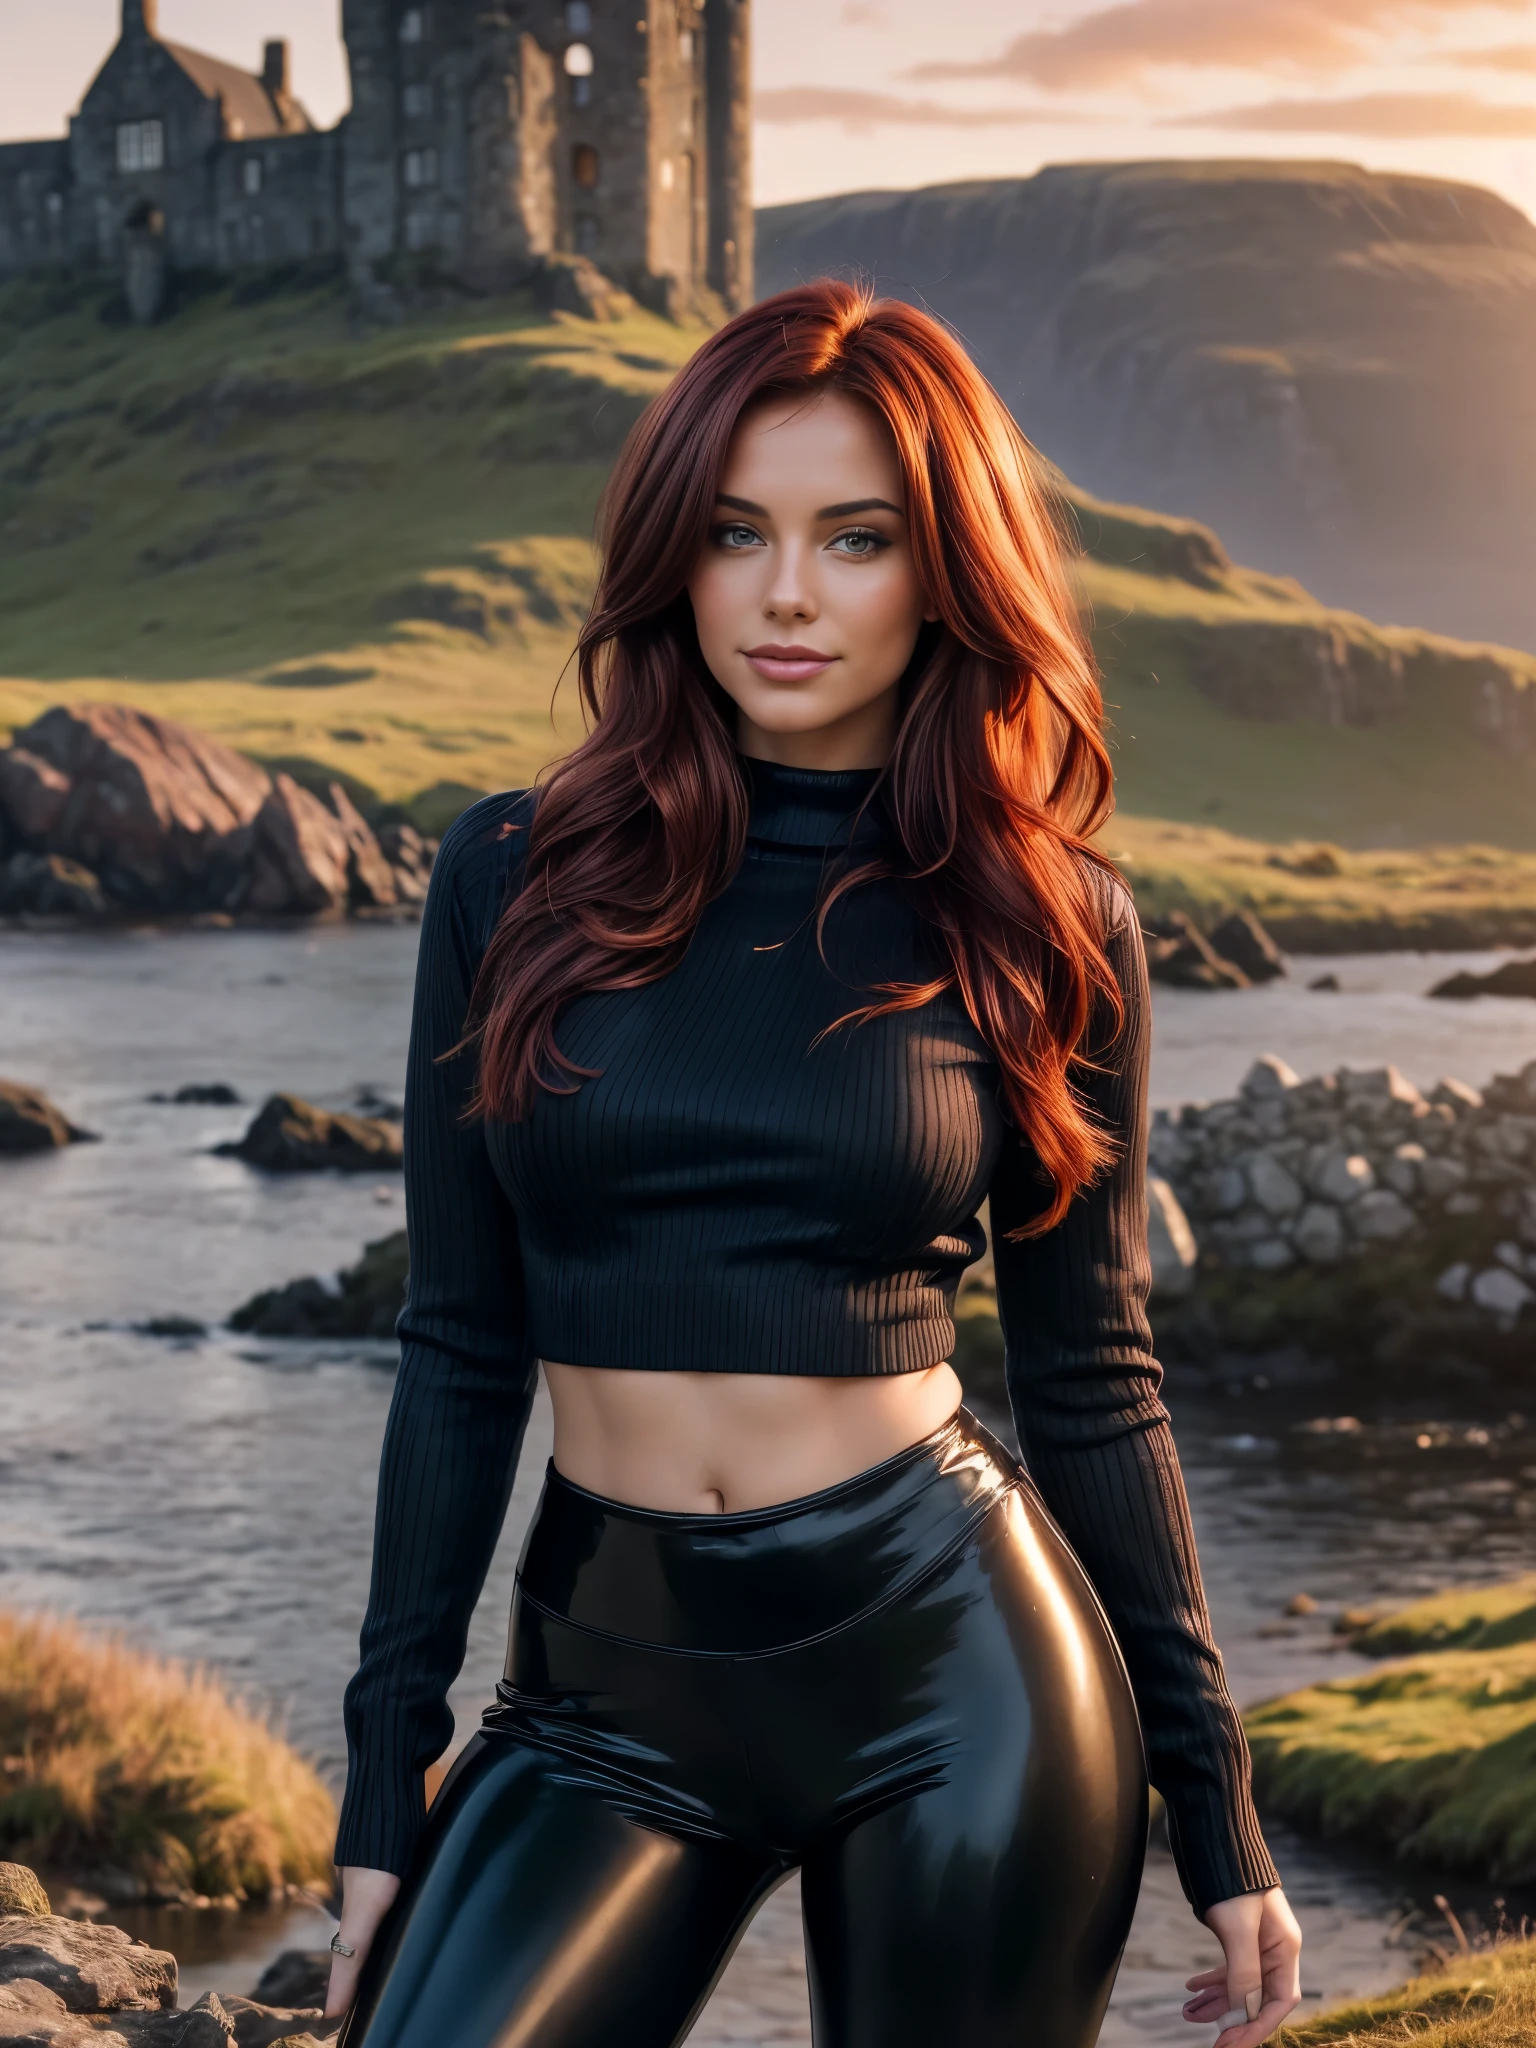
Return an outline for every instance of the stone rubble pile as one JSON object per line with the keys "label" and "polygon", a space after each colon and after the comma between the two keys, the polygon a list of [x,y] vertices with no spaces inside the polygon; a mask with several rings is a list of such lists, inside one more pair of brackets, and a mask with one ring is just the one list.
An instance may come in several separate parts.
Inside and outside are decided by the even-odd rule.
{"label": "stone rubble pile", "polygon": [[1234,1099],[1155,1112],[1150,1141],[1151,1170],[1168,1181],[1199,1239],[1202,1263],[1276,1274],[1298,1266],[1337,1266],[1422,1237],[1429,1260],[1448,1235],[1477,1250],[1427,1274],[1441,1299],[1464,1304],[1508,1325],[1536,1300],[1536,1061],[1480,1091],[1454,1079],[1442,1080],[1426,1097],[1391,1065],[1301,1080],[1284,1061],[1270,1055],[1254,1064]]}
{"label": "stone rubble pile", "polygon": [[281,772],[271,776],[256,763],[191,728],[119,704],[52,707],[0,750],[0,915],[104,917],[116,911],[290,915],[392,910],[424,900],[434,847],[403,820],[375,832],[336,781],[322,798]]}

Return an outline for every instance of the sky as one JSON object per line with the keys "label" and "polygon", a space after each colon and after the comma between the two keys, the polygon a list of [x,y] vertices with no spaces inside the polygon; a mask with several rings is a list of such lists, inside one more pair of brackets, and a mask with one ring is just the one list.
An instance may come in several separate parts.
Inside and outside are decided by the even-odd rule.
{"label": "sky", "polygon": [[[1536,0],[754,0],[757,200],[766,204],[850,189],[907,187],[964,178],[1028,175],[1048,162],[1182,156],[1321,156],[1487,184],[1536,216]],[[58,134],[116,35],[118,0],[25,0],[6,10],[6,63],[0,71],[0,139]],[[286,34],[293,47],[295,87],[317,121],[331,123],[348,103],[337,0],[161,0],[161,33],[256,69],[263,38]]]}

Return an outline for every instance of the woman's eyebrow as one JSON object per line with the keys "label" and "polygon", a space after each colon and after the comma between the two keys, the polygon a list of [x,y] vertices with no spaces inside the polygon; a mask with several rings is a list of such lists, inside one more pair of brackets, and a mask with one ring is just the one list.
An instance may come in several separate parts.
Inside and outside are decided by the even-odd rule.
{"label": "woman's eyebrow", "polygon": [[883,509],[900,517],[906,516],[902,507],[878,497],[871,497],[861,500],[851,501],[822,508],[816,515],[819,520],[831,520]]}
{"label": "woman's eyebrow", "polygon": [[[872,497],[821,508],[815,516],[820,521],[827,521],[879,510],[890,512],[899,517],[906,517],[903,508],[882,498]],[[721,492],[715,498],[718,505],[763,518],[771,517],[768,508],[750,500]]]}

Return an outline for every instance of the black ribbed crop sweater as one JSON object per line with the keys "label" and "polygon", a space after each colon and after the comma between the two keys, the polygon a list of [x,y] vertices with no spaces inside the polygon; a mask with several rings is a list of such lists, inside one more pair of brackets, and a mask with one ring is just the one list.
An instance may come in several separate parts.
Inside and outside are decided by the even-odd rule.
{"label": "black ribbed crop sweater", "polygon": [[[1108,1061],[1082,1078],[1094,1112],[1122,1143],[1119,1162],[1046,1237],[1013,1243],[1005,1235],[1043,1200],[1030,1148],[1004,1116],[997,1064],[952,991],[915,1011],[817,1035],[860,1002],[871,982],[932,980],[945,958],[895,880],[859,886],[833,909],[821,958],[808,915],[877,773],[802,771],[744,760],[751,796],[748,845],[738,874],[704,916],[680,966],[646,989],[578,997],[560,1015],[561,1050],[601,1074],[567,1097],[544,1094],[519,1125],[463,1121],[472,1061],[441,1058],[459,1041],[477,965],[520,870],[532,796],[487,798],[443,840],[423,921],[406,1094],[406,1183],[410,1268],[399,1371],[380,1464],[371,1597],[345,1709],[350,1761],[336,1861],[403,1872],[423,1822],[423,1771],[452,1738],[447,1695],[503,1520],[540,1356],[577,1365],[843,1375],[915,1371],[949,1357],[957,1281],[985,1243],[976,1212],[988,1195],[1010,1397],[1030,1473],[1096,1585],[1124,1651],[1184,1886],[1194,1908],[1278,1882],[1252,1807],[1248,1751],[1212,1639],[1185,1497],[1146,1322],[1145,1126],[1149,1015],[1141,933],[1122,893],[1108,950],[1126,1001],[1126,1024]],[[877,798],[857,826],[859,849],[886,830]]]}

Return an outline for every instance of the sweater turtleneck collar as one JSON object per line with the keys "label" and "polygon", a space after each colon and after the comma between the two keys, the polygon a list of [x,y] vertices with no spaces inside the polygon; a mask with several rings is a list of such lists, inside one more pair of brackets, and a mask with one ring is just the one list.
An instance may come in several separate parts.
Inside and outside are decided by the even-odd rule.
{"label": "sweater turtleneck collar", "polygon": [[853,842],[854,816],[879,779],[880,769],[818,770],[795,768],[744,755],[740,757],[750,790],[748,836],[755,841],[819,849],[856,843],[861,848],[885,836],[888,829],[878,798],[861,817]]}

